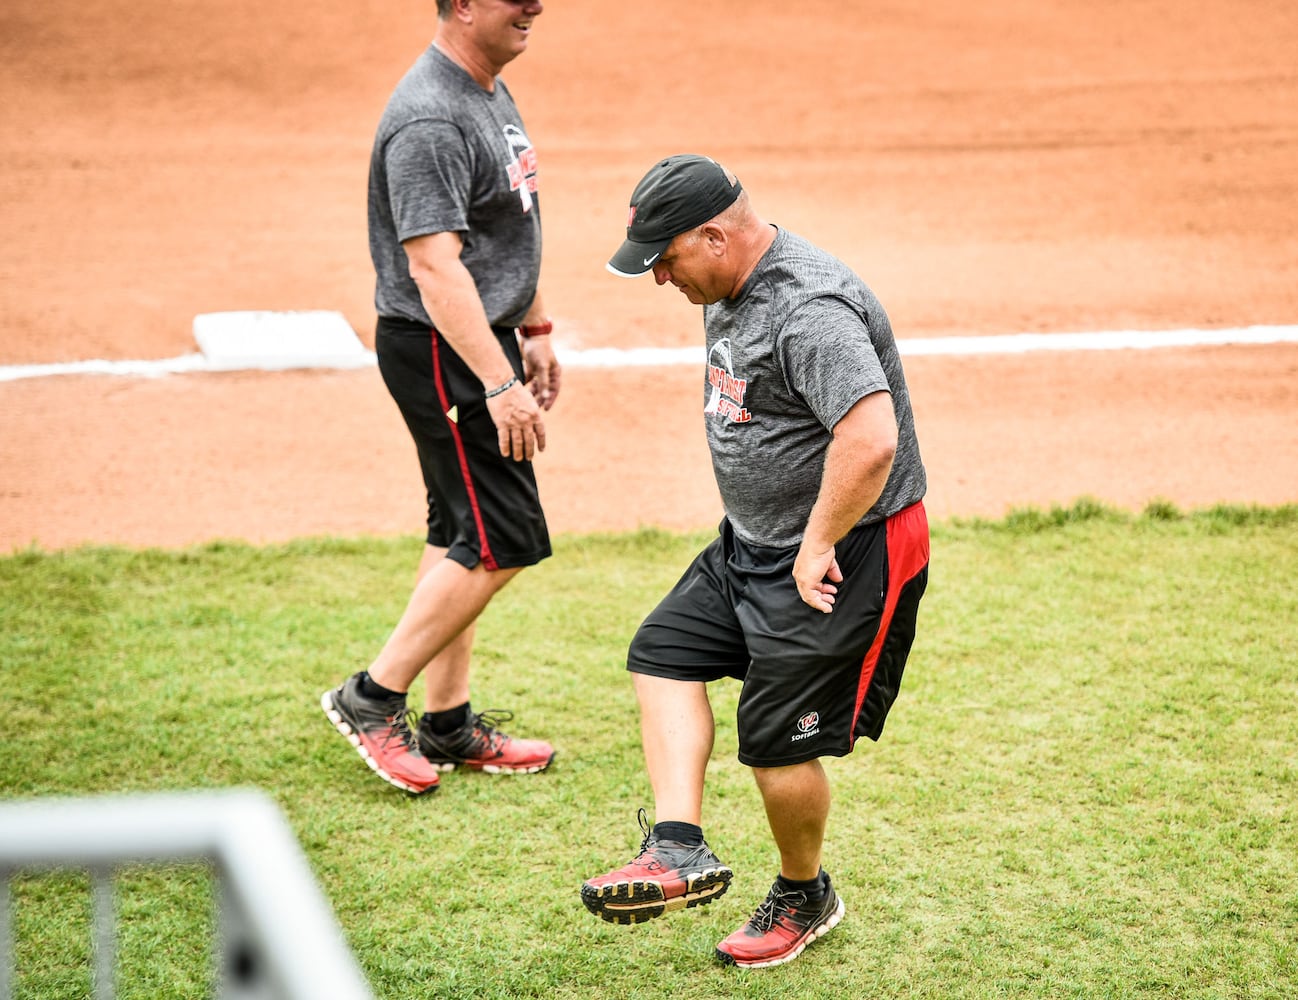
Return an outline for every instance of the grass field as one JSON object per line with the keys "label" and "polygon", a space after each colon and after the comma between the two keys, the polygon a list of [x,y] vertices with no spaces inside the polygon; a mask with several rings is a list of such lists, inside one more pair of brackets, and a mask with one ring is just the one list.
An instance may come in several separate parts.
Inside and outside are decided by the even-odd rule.
{"label": "grass field", "polygon": [[[489,609],[480,628],[474,707],[514,709],[514,731],[550,737],[560,752],[551,771],[531,777],[449,774],[437,795],[414,800],[376,780],[322,719],[317,695],[369,661],[403,606],[420,542],[415,539],[306,541],[266,548],[221,543],[184,551],[21,552],[0,560],[0,656],[5,727],[0,783],[4,798],[250,785],[268,792],[283,809],[379,998],[834,997],[1294,998],[1298,989],[1298,507],[1181,512],[1161,503],[1134,517],[1084,501],[1065,509],[934,525],[932,575],[904,688],[881,741],[828,764],[836,793],[825,862],[849,908],[841,926],[790,966],[755,973],[717,967],[711,950],[763,897],[777,866],[752,778],[734,759],[734,684],[714,688],[718,730],[704,823],[712,846],[737,872],[730,894],[710,906],[630,929],[603,924],[583,909],[577,891],[582,878],[628,860],[640,843],[635,810],[651,804],[623,651],[635,626],[706,538],[660,534],[560,539],[553,559],[518,579]],[[118,882],[122,998],[201,997],[211,989],[207,953],[214,885],[202,867],[124,871]],[[84,875],[24,873],[12,882],[18,998],[89,996],[89,899]]]}

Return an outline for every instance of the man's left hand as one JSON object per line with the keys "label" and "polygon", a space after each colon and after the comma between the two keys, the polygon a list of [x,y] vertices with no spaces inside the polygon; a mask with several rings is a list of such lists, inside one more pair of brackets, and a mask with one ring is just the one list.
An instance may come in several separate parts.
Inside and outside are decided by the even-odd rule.
{"label": "man's left hand", "polygon": [[842,582],[843,576],[837,562],[834,545],[823,548],[810,544],[805,539],[796,558],[792,573],[801,599],[812,608],[827,614],[832,612],[838,583]]}
{"label": "man's left hand", "polygon": [[549,335],[528,337],[521,340],[521,349],[526,383],[540,407],[548,411],[554,403],[559,391],[561,379],[561,369],[554,352]]}

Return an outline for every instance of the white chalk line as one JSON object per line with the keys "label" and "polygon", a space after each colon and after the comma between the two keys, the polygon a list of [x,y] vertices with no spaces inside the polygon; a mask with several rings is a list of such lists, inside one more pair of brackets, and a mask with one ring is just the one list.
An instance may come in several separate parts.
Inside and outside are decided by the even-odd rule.
{"label": "white chalk line", "polygon": [[[898,347],[902,356],[970,356],[1082,351],[1145,350],[1190,347],[1298,343],[1298,325],[1261,325],[1240,328],[1149,331],[1116,331],[1081,333],[1033,333],[898,339]],[[261,370],[266,371],[321,368],[338,369],[370,367],[375,364],[375,352],[362,350],[345,359],[332,358],[322,363],[276,360],[233,366],[227,363],[214,363],[200,353],[150,360],[92,360],[64,363],[0,366],[0,382],[69,375],[97,375],[153,377],[196,372]],[[705,358],[702,346],[675,348],[629,348],[555,349],[561,364],[568,368],[623,368],[703,365]]]}

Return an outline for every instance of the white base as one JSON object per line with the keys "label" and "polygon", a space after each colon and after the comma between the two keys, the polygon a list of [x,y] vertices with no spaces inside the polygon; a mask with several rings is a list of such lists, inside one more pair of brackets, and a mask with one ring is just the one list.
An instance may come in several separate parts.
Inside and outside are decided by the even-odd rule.
{"label": "white base", "polygon": [[210,370],[321,368],[355,368],[374,364],[373,353],[366,350],[342,314],[330,311],[236,311],[196,315],[193,324],[193,334]]}

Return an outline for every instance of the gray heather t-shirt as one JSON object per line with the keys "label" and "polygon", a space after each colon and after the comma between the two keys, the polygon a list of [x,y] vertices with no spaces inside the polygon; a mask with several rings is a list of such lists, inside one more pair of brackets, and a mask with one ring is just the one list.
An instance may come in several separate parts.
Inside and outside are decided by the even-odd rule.
{"label": "gray heather t-shirt", "polygon": [[493,92],[484,91],[464,70],[431,45],[410,69],[392,94],[377,131],[371,159],[368,206],[370,250],[377,276],[375,301],[378,315],[429,323],[401,243],[412,237],[455,231],[464,239],[461,259],[474,279],[491,325],[517,326],[535,297],[541,259],[541,234],[536,155],[507,87],[497,78]]}
{"label": "gray heather t-shirt", "polygon": [[890,392],[900,434],[892,471],[880,498],[860,522],[879,522],[923,498],[926,486],[906,383],[888,316],[872,292],[845,264],[797,236],[781,229],[738,295],[703,307],[708,355],[704,413],[714,471],[728,519],[739,536],[751,544],[786,547],[799,544],[819,489],[824,460],[835,424],[864,396],[882,390]]}

